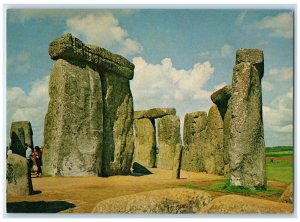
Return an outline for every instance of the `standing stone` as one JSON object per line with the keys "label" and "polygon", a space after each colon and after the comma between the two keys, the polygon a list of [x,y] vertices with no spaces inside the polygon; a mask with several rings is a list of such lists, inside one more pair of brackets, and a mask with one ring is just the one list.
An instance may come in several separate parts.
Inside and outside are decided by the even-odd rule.
{"label": "standing stone", "polygon": [[205,168],[207,173],[214,174],[224,174],[224,144],[223,126],[223,122],[220,111],[219,110],[217,106],[218,105],[213,105],[210,109],[208,113],[206,132],[206,147],[204,150],[204,156],[203,154]]}
{"label": "standing stone", "polygon": [[31,170],[28,162],[26,158],[16,154],[9,154],[7,160],[7,173],[6,177],[7,181],[7,193],[8,195],[19,196],[31,195],[33,192],[33,190],[31,178]]}
{"label": "standing stone", "polygon": [[216,91],[211,95],[211,99],[213,103],[215,103],[218,107],[220,113],[223,119],[224,119],[226,112],[228,108],[228,100],[230,99],[232,91],[232,87],[229,85],[227,85]]}
{"label": "standing stone", "polygon": [[26,143],[31,147],[33,147],[33,141],[32,136],[33,134],[31,124],[29,121],[19,121],[17,122],[12,122],[10,132],[11,143],[10,144],[10,148],[12,151],[12,152],[20,155],[25,157],[25,150],[26,152],[25,143]]}
{"label": "standing stone", "polygon": [[232,109],[230,131],[230,145],[229,149],[230,163],[230,172],[231,184],[237,186],[242,186],[251,188],[258,187],[263,187],[266,185],[265,166],[265,150],[262,111],[261,79],[263,75],[263,54],[261,50],[252,50],[243,49],[237,51],[237,66],[236,64],[233,71],[232,90]]}
{"label": "standing stone", "polygon": [[[229,128],[231,117],[231,99],[232,89],[231,85],[227,85],[213,93],[211,96],[211,100],[216,104],[221,115],[223,122],[223,150],[222,154],[223,164],[221,164],[222,160],[217,158],[216,161],[216,166],[220,167],[216,167],[216,172],[217,174],[221,174],[228,175],[229,171],[229,138],[230,134],[229,132]],[[220,144],[221,141],[218,142],[214,144]],[[221,168],[223,168],[222,173],[221,172]],[[214,140],[211,142],[214,143]],[[224,166],[222,167],[220,166],[222,165]]]}
{"label": "standing stone", "polygon": [[155,124],[154,120],[151,120],[147,118],[144,118],[140,119],[134,119],[135,139],[134,160],[134,162],[137,162],[147,167],[155,167],[156,157],[156,137]]}
{"label": "standing stone", "polygon": [[103,128],[104,130],[102,160],[102,176],[119,175],[127,175],[131,173],[130,171],[134,149],[133,126],[133,117],[134,113],[133,108],[133,99],[130,88],[129,80],[119,75],[114,74],[114,72],[104,71],[102,74],[101,78],[103,86],[103,106],[104,112],[103,116],[104,122]]}
{"label": "standing stone", "polygon": [[102,147],[103,129],[103,116],[101,88],[101,81],[98,73],[89,66],[78,62],[76,65],[64,60],[59,59],[53,65],[50,77],[49,88],[50,99],[47,113],[45,118],[44,145],[44,150],[43,159],[45,172],[54,176],[73,176],[96,175],[100,174],[100,168]]}
{"label": "standing stone", "polygon": [[205,144],[206,138],[206,134],[207,116],[206,112],[194,112],[185,114],[184,125],[184,129],[183,136],[184,146],[182,162],[182,169],[187,171],[198,172],[205,172],[205,166],[203,156],[204,150],[206,146]]}
{"label": "standing stone", "polygon": [[99,175],[106,176],[118,174],[130,174],[133,150],[133,102],[129,82],[134,76],[134,65],[123,57],[112,53],[103,48],[85,44],[70,34],[66,34],[50,43],[49,54],[53,60],[57,60],[52,71],[49,88],[50,98],[48,112],[45,121],[45,147],[44,154],[45,170],[52,175]]}
{"label": "standing stone", "polygon": [[171,169],[173,168],[173,164],[176,146],[181,145],[180,130],[180,120],[178,116],[174,115],[168,115],[158,119],[158,147],[157,164],[157,168],[167,169]]}
{"label": "standing stone", "polygon": [[182,146],[181,144],[177,144],[176,147],[174,157],[172,173],[172,177],[175,179],[180,179],[180,170],[181,166],[182,152]]}

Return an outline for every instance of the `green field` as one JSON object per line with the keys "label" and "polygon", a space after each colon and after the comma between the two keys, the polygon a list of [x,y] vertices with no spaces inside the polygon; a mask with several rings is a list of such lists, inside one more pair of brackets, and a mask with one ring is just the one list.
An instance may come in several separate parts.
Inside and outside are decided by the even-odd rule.
{"label": "green field", "polygon": [[[287,146],[282,146],[280,147],[270,147],[266,148],[266,172],[267,180],[277,181],[282,183],[289,184],[293,182],[293,158],[294,154],[293,147]],[[268,186],[264,189],[253,190],[246,188],[242,187],[238,187],[230,185],[229,179],[223,179],[218,181],[211,185],[204,187],[200,187],[196,185],[190,184],[184,185],[189,188],[205,190],[216,191],[228,193],[236,193],[251,196],[259,196],[264,197],[276,195],[276,196],[280,196],[283,191],[282,189],[276,187]]]}
{"label": "green field", "polygon": [[[276,147],[266,148],[266,168],[267,180],[272,180],[281,182],[286,184],[290,184],[293,180],[293,161],[287,159],[290,159],[294,157],[293,147],[284,146],[282,147]],[[275,158],[286,158],[284,159],[277,159]],[[273,162],[270,160],[273,159]]]}

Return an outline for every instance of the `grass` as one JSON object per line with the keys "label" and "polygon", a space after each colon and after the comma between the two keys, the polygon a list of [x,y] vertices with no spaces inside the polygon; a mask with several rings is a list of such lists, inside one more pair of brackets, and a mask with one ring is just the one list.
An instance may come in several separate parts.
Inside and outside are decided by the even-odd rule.
{"label": "grass", "polygon": [[[266,161],[266,172],[267,180],[272,180],[280,182],[287,184],[289,184],[293,182],[293,161],[283,160],[279,160],[275,159],[272,163],[268,158]],[[283,147],[278,147],[266,148],[266,157],[273,158],[271,157],[278,158],[282,158],[293,157],[293,147],[287,146],[281,146]]]}
{"label": "grass", "polygon": [[205,190],[233,194],[238,194],[246,196],[253,196],[268,197],[275,196],[273,195],[279,196],[282,194],[283,190],[279,188],[271,186],[269,186],[266,188],[261,188],[253,189],[247,188],[240,186],[234,186],[230,185],[229,179],[221,179],[211,185],[203,187],[191,184],[186,184],[185,187],[195,189]]}
{"label": "grass", "polygon": [[[277,181],[282,183],[289,184],[293,182],[293,161],[275,159],[278,158],[282,158],[293,157],[293,147],[289,146],[279,146],[277,147],[270,147],[266,148],[266,157],[269,157],[266,160],[266,174],[267,180]],[[229,179],[223,179],[218,181],[211,185],[203,187],[191,184],[186,184],[185,187],[195,189],[206,190],[226,193],[235,194],[239,194],[249,196],[271,197],[275,195],[279,197],[282,194],[283,190],[277,187],[271,186],[266,187],[268,188],[262,189],[251,189],[240,186],[234,186],[230,185]],[[275,158],[272,163],[270,158],[274,157]]]}

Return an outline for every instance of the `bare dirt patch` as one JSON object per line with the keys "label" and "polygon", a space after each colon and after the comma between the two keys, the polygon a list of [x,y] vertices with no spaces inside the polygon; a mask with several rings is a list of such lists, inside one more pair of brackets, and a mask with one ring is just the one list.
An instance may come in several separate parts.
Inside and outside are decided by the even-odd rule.
{"label": "bare dirt patch", "polygon": [[[42,212],[46,212],[50,213],[54,203],[60,204],[62,207],[57,207],[51,212],[68,213],[90,213],[98,202],[109,198],[126,195],[133,194],[140,192],[169,188],[182,187],[188,184],[196,184],[200,186],[206,186],[211,184],[217,180],[224,178],[220,176],[203,173],[195,173],[182,171],[181,176],[182,179],[172,179],[172,172],[173,171],[153,168],[149,170],[154,174],[143,176],[113,176],[105,178],[101,177],[50,177],[32,178],[33,186],[36,194],[31,196],[25,196],[19,197],[7,196],[7,201],[10,208],[17,204],[22,206],[27,203],[28,208],[25,207],[26,212],[36,212],[37,208]],[[32,202],[44,201],[41,205]],[[22,204],[23,201],[27,202]]]}

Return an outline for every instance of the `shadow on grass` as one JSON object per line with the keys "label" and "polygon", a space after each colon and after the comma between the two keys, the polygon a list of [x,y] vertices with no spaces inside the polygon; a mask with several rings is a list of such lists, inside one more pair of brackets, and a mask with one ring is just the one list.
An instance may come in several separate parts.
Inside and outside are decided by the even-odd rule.
{"label": "shadow on grass", "polygon": [[39,190],[34,190],[32,194],[33,195],[41,194],[43,192]]}
{"label": "shadow on grass", "polygon": [[22,202],[13,202],[7,203],[7,213],[55,213],[76,207],[76,205],[72,203],[64,201],[42,201],[32,202],[24,201]]}

